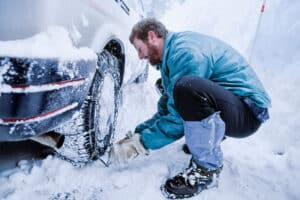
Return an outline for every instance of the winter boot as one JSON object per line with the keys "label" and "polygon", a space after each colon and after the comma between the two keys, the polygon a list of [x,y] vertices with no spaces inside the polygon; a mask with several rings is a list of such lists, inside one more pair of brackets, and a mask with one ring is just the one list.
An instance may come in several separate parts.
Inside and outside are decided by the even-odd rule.
{"label": "winter boot", "polygon": [[188,198],[194,196],[198,194],[204,190],[212,187],[217,186],[217,180],[222,169],[222,167],[212,170],[203,167],[197,164],[191,160],[189,167],[174,177],[167,180],[161,189],[166,197],[172,199],[177,199]]}

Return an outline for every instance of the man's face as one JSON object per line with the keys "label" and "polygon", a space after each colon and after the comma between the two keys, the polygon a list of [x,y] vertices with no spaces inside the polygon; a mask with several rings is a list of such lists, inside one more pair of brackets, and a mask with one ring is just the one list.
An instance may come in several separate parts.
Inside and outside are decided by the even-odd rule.
{"label": "man's face", "polygon": [[139,39],[135,38],[133,41],[133,44],[138,53],[138,55],[140,59],[144,59],[148,60],[151,65],[156,65],[161,63],[161,57],[159,53],[158,47],[156,46],[150,41],[149,40],[145,42]]}

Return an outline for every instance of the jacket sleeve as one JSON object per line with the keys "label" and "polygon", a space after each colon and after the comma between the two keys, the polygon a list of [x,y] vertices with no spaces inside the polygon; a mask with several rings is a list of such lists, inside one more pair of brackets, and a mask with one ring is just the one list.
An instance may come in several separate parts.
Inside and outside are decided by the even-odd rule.
{"label": "jacket sleeve", "polygon": [[202,77],[207,77],[211,75],[211,70],[208,66],[208,60],[204,56],[200,55],[194,55],[193,52],[188,49],[175,49],[175,52],[170,52],[172,56],[169,57],[167,61],[168,70],[168,74],[165,75],[169,77],[170,82],[166,89],[167,100],[166,105],[168,112],[166,115],[161,116],[155,121],[153,125],[141,131],[141,139],[145,147],[149,149],[156,149],[160,148],[177,140],[183,136],[183,122],[179,114],[176,110],[174,103],[173,94],[173,89],[176,82],[179,78],[185,75],[196,75]]}

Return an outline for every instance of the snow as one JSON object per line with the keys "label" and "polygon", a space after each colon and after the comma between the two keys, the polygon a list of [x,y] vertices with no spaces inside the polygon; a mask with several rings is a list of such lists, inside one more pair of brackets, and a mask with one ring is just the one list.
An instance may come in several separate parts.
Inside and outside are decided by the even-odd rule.
{"label": "snow", "polygon": [[84,14],[81,14],[82,25],[85,27],[88,27],[89,26],[89,22],[87,18]]}
{"label": "snow", "polygon": [[[2,66],[0,70],[0,83],[3,83],[3,76],[6,72],[7,74],[8,69],[9,71],[10,65],[7,63],[3,65]],[[2,91],[2,86],[1,89]],[[1,96],[1,91],[0,94]]]}
{"label": "snow", "polygon": [[[95,59],[97,58],[94,52],[88,48],[84,47],[78,49],[73,46],[72,42],[68,33],[63,27],[53,26],[42,32],[33,36],[33,37],[22,40],[8,41],[0,41],[0,56],[2,57],[6,56],[11,57],[15,57],[40,58],[56,58],[62,60],[76,60],[80,59],[89,60]],[[73,27],[72,37],[77,41],[81,37],[75,27]]]}
{"label": "snow", "polygon": [[[296,0],[275,0],[267,2],[266,8],[254,51],[252,64],[272,99],[272,107],[270,111],[271,119],[263,125],[257,133],[250,137],[243,139],[237,139],[227,138],[222,144],[224,155],[224,166],[220,179],[218,187],[207,190],[192,199],[253,200],[263,200],[267,199],[280,200],[286,199],[291,200],[300,199],[300,192],[298,187],[300,183],[300,152],[298,148],[300,144],[299,126],[300,112],[300,95],[297,85],[300,75],[298,68],[300,55],[300,21],[298,15],[300,8],[300,2]],[[23,199],[26,195],[27,199],[139,199],[164,199],[159,188],[165,179],[175,174],[186,167],[190,157],[184,154],[181,149],[183,139],[157,151],[151,151],[150,156],[138,158],[123,168],[110,167],[106,169],[99,160],[81,168],[75,168],[71,164],[51,156],[28,169],[26,162],[20,163],[18,170],[5,177],[0,178],[0,198],[12,200]],[[254,35],[262,0],[229,0],[225,1],[209,0],[205,1],[189,0],[180,5],[175,5],[162,18],[163,22],[172,30],[193,30],[215,36],[226,41],[240,51],[248,58]],[[119,114],[117,133],[117,139],[122,138],[128,130],[133,130],[136,124],[151,116],[156,111],[156,102],[159,97],[154,88],[154,83],[160,74],[150,69],[150,78],[145,84],[131,85],[124,86],[123,99]]]}

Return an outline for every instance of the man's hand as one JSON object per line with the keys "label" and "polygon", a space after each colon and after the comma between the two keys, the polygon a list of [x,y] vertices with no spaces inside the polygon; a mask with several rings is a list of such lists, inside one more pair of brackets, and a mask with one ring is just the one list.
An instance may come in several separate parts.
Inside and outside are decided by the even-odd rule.
{"label": "man's hand", "polygon": [[132,134],[133,133],[129,132],[124,139],[121,140],[114,144],[114,145],[111,150],[110,154],[111,154],[112,163],[117,165],[121,165],[126,163],[139,155],[146,155],[149,153],[147,149],[145,149],[140,139],[140,134],[136,133]]}

